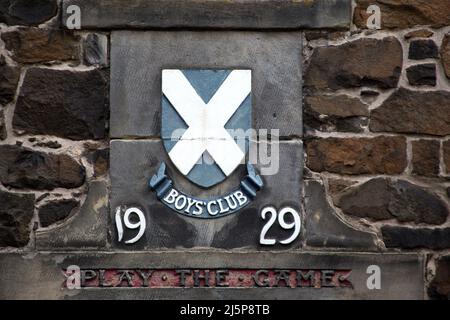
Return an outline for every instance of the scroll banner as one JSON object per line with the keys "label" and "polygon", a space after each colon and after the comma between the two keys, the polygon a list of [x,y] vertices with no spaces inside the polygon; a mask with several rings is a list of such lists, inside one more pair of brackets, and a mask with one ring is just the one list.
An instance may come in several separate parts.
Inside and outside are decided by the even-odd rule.
{"label": "scroll banner", "polygon": [[205,200],[190,196],[179,190],[173,187],[173,182],[166,173],[166,164],[162,162],[156,174],[150,179],[149,184],[150,188],[155,192],[158,199],[166,206],[180,214],[195,218],[207,219],[220,218],[235,213],[246,206],[255,199],[257,193],[263,186],[262,178],[257,174],[255,168],[249,163],[247,163],[247,175],[240,183],[239,187],[235,190],[223,196]]}

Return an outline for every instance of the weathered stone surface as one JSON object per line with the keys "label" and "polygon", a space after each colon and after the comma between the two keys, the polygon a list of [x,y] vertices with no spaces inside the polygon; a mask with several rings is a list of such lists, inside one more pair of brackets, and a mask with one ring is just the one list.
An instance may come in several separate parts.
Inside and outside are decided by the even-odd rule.
{"label": "weathered stone surface", "polygon": [[255,0],[234,1],[222,0],[189,0],[185,1],[171,0],[129,0],[126,7],[114,0],[86,0],[81,2],[74,0],[63,0],[63,21],[67,20],[66,8],[72,4],[76,4],[80,6],[83,13],[82,28],[128,29],[135,28],[149,29],[154,28],[186,28],[266,29],[320,28],[343,29],[348,29],[351,21],[351,0],[338,0],[330,1],[326,0],[306,1],[272,0],[263,1]]}
{"label": "weathered stone surface", "polygon": [[37,68],[32,68],[27,71],[18,99],[13,120],[13,128],[26,133],[37,134],[47,134],[75,140],[90,139],[101,139],[105,137],[106,131],[108,96],[108,84],[106,76],[103,72],[97,70],[78,72]]}
{"label": "weathered stone surface", "polygon": [[450,80],[450,33],[446,35],[445,36],[441,47],[440,56],[441,54],[441,59],[444,69],[446,75]]}
{"label": "weathered stone surface", "polygon": [[382,136],[374,138],[334,138],[314,139],[306,143],[306,149],[308,157],[307,163],[308,167],[314,171],[319,172],[325,171],[342,174],[401,174],[405,169],[407,164],[406,155],[406,140],[402,137],[388,137]]}
{"label": "weathered stone surface", "polygon": [[371,219],[376,221],[381,220],[396,219],[400,222],[413,222],[417,224],[422,223],[437,225],[443,224],[446,221],[449,214],[449,210],[444,202],[435,194],[425,190],[420,187],[403,180],[397,180],[381,178],[375,178],[359,186],[353,187],[346,191],[340,198],[337,204],[345,214],[358,217]]}
{"label": "weathered stone surface", "polygon": [[427,64],[412,66],[407,69],[407,75],[409,83],[414,86],[422,86],[426,85],[431,86],[436,86],[437,77],[436,74],[436,65],[432,63],[433,64]]}
{"label": "weathered stone surface", "polygon": [[324,188],[318,181],[308,181],[305,183],[306,239],[306,245],[313,247],[351,249],[377,250],[376,235],[358,230],[350,226],[340,219],[336,213],[329,204],[325,194]]}
{"label": "weathered stone surface", "polygon": [[430,30],[426,29],[421,29],[413,31],[412,31],[408,33],[403,37],[408,40],[414,38],[429,38],[435,34]]}
{"label": "weathered stone surface", "polygon": [[369,114],[368,106],[356,98],[354,98],[344,95],[340,95],[338,96],[308,96],[305,100],[304,120],[306,128],[316,129],[322,131],[345,131],[360,132],[363,130],[361,125],[367,125],[368,121],[367,118]]}
{"label": "weathered stone surface", "polygon": [[450,248],[450,228],[435,229],[427,228],[420,228],[416,229],[404,227],[392,226],[383,226],[381,229],[384,242],[387,248],[417,249],[422,248],[436,250],[440,250]]}
{"label": "weathered stone surface", "polygon": [[51,154],[35,151],[25,148],[13,145],[1,145],[0,150],[0,181],[6,186],[18,188],[28,188],[40,190],[48,189],[50,190],[58,187],[69,188],[73,188],[81,186],[84,182],[85,178],[85,169],[71,157],[63,154]]}
{"label": "weathered stone surface", "polygon": [[370,130],[374,132],[392,132],[418,134],[424,134],[440,136],[450,135],[450,92],[442,91],[425,92],[413,91],[401,88],[395,92],[378,108],[371,112]]}
{"label": "weathered stone surface", "polygon": [[92,249],[105,248],[108,236],[108,189],[105,181],[95,181],[90,182],[88,190],[87,197],[80,210],[63,222],[49,229],[36,231],[36,245],[38,249],[67,250],[68,248],[85,249]]}
{"label": "weathered stone surface", "polygon": [[428,290],[428,294],[430,298],[434,299],[445,300],[450,300],[450,256],[446,255],[436,260],[436,268],[435,275],[429,286]]}
{"label": "weathered stone surface", "polygon": [[446,173],[449,174],[450,174],[450,140],[448,140],[443,143],[443,146],[444,162]]}
{"label": "weathered stone surface", "polygon": [[[161,128],[161,70],[165,68],[196,69],[226,69],[247,68],[252,70],[252,112],[253,118],[252,129],[278,129],[281,136],[302,136],[302,94],[301,69],[302,55],[301,33],[297,32],[262,33],[258,32],[162,32],[138,32],[118,31],[111,34],[111,136],[115,138],[135,136],[160,136]],[[283,59],[280,59],[280,48],[283,48]]]}
{"label": "weathered stone surface", "polygon": [[433,40],[416,40],[410,43],[409,54],[409,59],[415,60],[419,60],[431,58],[438,58],[439,56],[439,50],[436,44]]}
{"label": "weathered stone surface", "polygon": [[328,190],[331,197],[332,197],[333,203],[337,203],[340,195],[346,190],[352,186],[358,183],[357,181],[348,180],[340,179],[328,179]]}
{"label": "weathered stone surface", "polygon": [[88,34],[84,42],[83,49],[84,47],[84,60],[85,64],[90,65],[95,65],[106,66],[108,63],[108,36],[101,34],[94,33]]}
{"label": "weathered stone surface", "polygon": [[0,56],[0,104],[5,105],[13,100],[15,95],[20,75],[20,69],[17,67],[9,66],[6,62],[4,56]]}
{"label": "weathered stone surface", "polygon": [[0,34],[5,44],[6,49],[11,51],[13,59],[20,63],[42,63],[54,61],[59,61],[76,60],[79,55],[79,46],[78,42],[79,38],[75,36],[69,31],[34,28],[18,28],[18,29]]}
{"label": "weathered stone surface", "polygon": [[380,7],[382,16],[382,28],[388,29],[405,28],[415,27],[419,25],[429,25],[432,27],[437,28],[450,25],[450,6],[447,1],[437,0],[357,0],[357,5],[355,9],[354,22],[359,28],[367,28],[367,18],[371,15],[366,12],[367,8],[371,5],[376,5]]}
{"label": "weathered stone surface", "polygon": [[[243,165],[239,166],[225,181],[209,189],[200,188],[188,181],[172,164],[160,140],[141,140],[129,141],[112,140],[111,145],[111,167],[110,171],[111,183],[111,216],[113,220],[118,206],[125,207],[136,206],[144,212],[147,220],[147,228],[144,236],[132,246],[117,241],[117,231],[112,232],[114,247],[130,250],[169,248],[221,248],[225,249],[248,248],[258,250],[265,250],[297,248],[301,246],[301,236],[290,245],[260,246],[259,241],[261,230],[267,222],[260,217],[260,210],[269,205],[278,208],[289,206],[300,212],[301,207],[303,147],[299,141],[283,141],[276,145],[270,145],[268,149],[273,151],[275,147],[279,147],[279,169],[276,174],[262,176],[264,187],[257,194],[255,200],[236,213],[215,219],[201,219],[182,215],[165,206],[148,187],[149,180],[157,171],[163,160],[167,166],[167,173],[178,189],[192,196],[202,199],[208,199],[225,194],[236,189],[247,173]],[[289,237],[289,232],[274,224],[266,236],[282,239]],[[262,175],[261,169],[268,166],[259,163],[254,166]],[[124,230],[124,240],[133,236],[132,232]],[[279,188],[282,181],[283,187]]]}
{"label": "weathered stone surface", "polygon": [[347,117],[358,116],[368,116],[369,114],[367,105],[361,102],[359,99],[344,95],[333,96],[308,96],[305,101],[307,106],[310,110],[319,114],[326,115],[332,115],[343,118]]}
{"label": "weathered stone surface", "polygon": [[2,0],[0,4],[0,23],[5,23],[8,25],[38,25],[52,18],[57,13],[58,5],[56,0],[35,0],[31,1],[27,0]]}
{"label": "weathered stone surface", "polygon": [[434,176],[438,176],[440,171],[440,142],[436,140],[418,140],[412,142],[412,155],[413,173],[419,175],[432,177]]}
{"label": "weathered stone surface", "polygon": [[[34,255],[13,253],[0,253],[0,299],[158,299],[225,300],[286,299],[290,300],[313,299],[424,299],[424,280],[423,276],[424,256],[415,254],[399,254],[303,253],[296,251],[284,253],[264,252],[138,252],[128,253],[124,252],[58,253],[42,253]],[[326,288],[318,289],[313,287],[293,288],[282,287],[272,288],[196,288],[191,290],[184,288],[101,288],[89,290],[69,290],[61,286],[66,279],[61,271],[75,264],[82,269],[127,269],[131,270],[142,269],[185,269],[190,268],[215,270],[224,269],[328,270],[338,269],[352,271],[349,280],[353,283],[353,288]],[[368,275],[367,270],[370,265],[378,265],[382,271],[382,285],[380,290],[369,290],[367,286]],[[165,314],[170,319],[179,317],[179,308],[169,308]]]}
{"label": "weathered stone surface", "polygon": [[109,148],[105,148],[103,149],[97,149],[88,151],[86,155],[90,163],[92,163],[94,167],[94,176],[98,177],[104,175],[108,172],[109,168]]}
{"label": "weathered stone surface", "polygon": [[354,41],[338,46],[319,47],[315,49],[311,58],[309,66],[306,73],[305,82],[305,86],[319,89],[336,89],[366,86],[377,86],[381,88],[394,88],[398,84],[402,68],[403,58],[401,43],[395,37],[388,37],[381,40],[373,39],[362,39]]}
{"label": "weathered stone surface", "polygon": [[3,140],[7,138],[7,134],[5,121],[4,114],[3,110],[0,110],[0,140]]}
{"label": "weathered stone surface", "polygon": [[5,247],[9,246],[14,247],[23,247],[29,242],[30,236],[30,223],[33,216],[34,208],[34,203],[35,197],[31,194],[23,194],[11,193],[3,191],[0,191],[0,247]]}
{"label": "weathered stone surface", "polygon": [[47,227],[51,225],[67,218],[71,214],[72,210],[76,208],[79,203],[75,200],[68,199],[66,200],[61,200],[48,203],[39,208],[38,214],[41,227]]}

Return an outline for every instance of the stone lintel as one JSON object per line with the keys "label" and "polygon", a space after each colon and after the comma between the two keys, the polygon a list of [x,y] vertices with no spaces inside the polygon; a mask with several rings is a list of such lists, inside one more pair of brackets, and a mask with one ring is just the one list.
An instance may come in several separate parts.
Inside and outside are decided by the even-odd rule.
{"label": "stone lintel", "polygon": [[[54,253],[43,252],[30,254],[10,253],[0,254],[0,299],[7,299],[159,299],[318,299],[423,299],[423,266],[424,256],[415,254],[394,254],[390,253],[376,254],[329,252],[318,253],[294,252],[281,253],[267,252],[247,252],[233,253],[221,251],[187,251],[147,252],[143,251],[130,253],[120,252],[72,253],[68,252]],[[247,288],[228,288],[208,287],[193,288],[140,286],[130,290],[125,281],[116,287],[101,286],[68,290],[64,285],[65,281],[64,270],[73,265],[79,266],[85,273],[86,277],[92,278],[95,273],[99,277],[100,270],[111,270],[124,272],[131,277],[138,277],[141,270],[147,273],[153,270],[189,270],[193,272],[221,270],[270,270],[274,273],[288,270],[322,271],[322,277],[345,271],[346,278],[333,281],[349,281],[347,286],[296,287],[276,286],[265,287],[251,286]],[[367,284],[373,284],[369,279],[375,268],[369,266],[378,266],[381,273],[381,287],[369,289]]]}
{"label": "stone lintel", "polygon": [[235,1],[219,0],[132,0],[125,1],[110,0],[64,0],[62,21],[64,26],[73,12],[67,9],[72,5],[78,5],[81,10],[81,29],[165,29],[172,28],[217,29],[316,29],[320,28],[349,29],[351,18],[351,0],[306,0],[302,1],[282,0],[239,0]]}

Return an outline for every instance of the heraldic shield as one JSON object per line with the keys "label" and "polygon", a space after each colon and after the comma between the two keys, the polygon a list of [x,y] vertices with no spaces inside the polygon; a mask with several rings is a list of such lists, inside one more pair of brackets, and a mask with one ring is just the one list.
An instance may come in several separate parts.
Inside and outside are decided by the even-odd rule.
{"label": "heraldic shield", "polygon": [[240,164],[245,162],[245,156],[248,151],[248,133],[251,127],[252,115],[251,86],[251,70],[187,70],[167,69],[162,71],[162,118],[161,133],[165,149],[176,168],[190,181],[203,188],[209,188],[225,180]]}

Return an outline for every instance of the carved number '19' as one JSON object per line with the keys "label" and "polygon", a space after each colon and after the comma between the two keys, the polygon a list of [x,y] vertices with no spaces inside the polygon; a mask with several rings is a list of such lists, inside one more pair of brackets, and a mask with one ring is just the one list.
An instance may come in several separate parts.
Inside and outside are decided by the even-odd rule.
{"label": "carved number '19'", "polygon": [[[300,216],[298,212],[292,208],[288,207],[284,208],[278,213],[276,209],[272,207],[265,207],[261,212],[261,216],[263,220],[266,220],[266,216],[270,213],[270,218],[263,228],[260,235],[260,244],[265,245],[275,245],[277,241],[276,239],[270,239],[266,238],[266,234],[278,218],[278,222],[281,227],[286,230],[294,229],[292,234],[289,238],[277,242],[286,245],[292,243],[298,236],[300,232],[301,228],[301,221]],[[293,222],[286,222],[286,214],[291,214],[294,220]]]}
{"label": "carved number '19'", "polygon": [[[134,229],[139,229],[139,231],[135,237],[129,240],[125,241],[126,244],[132,244],[136,242],[141,238],[145,231],[146,227],[146,221],[145,217],[143,213],[140,209],[136,208],[128,208],[125,212],[123,218],[123,222],[122,224],[121,210],[119,206],[116,210],[115,219],[118,235],[118,240],[120,243],[123,239],[123,232],[124,234],[123,225],[124,224],[126,228],[133,230]],[[138,222],[133,222],[129,219],[131,214],[135,214],[138,218]]]}

